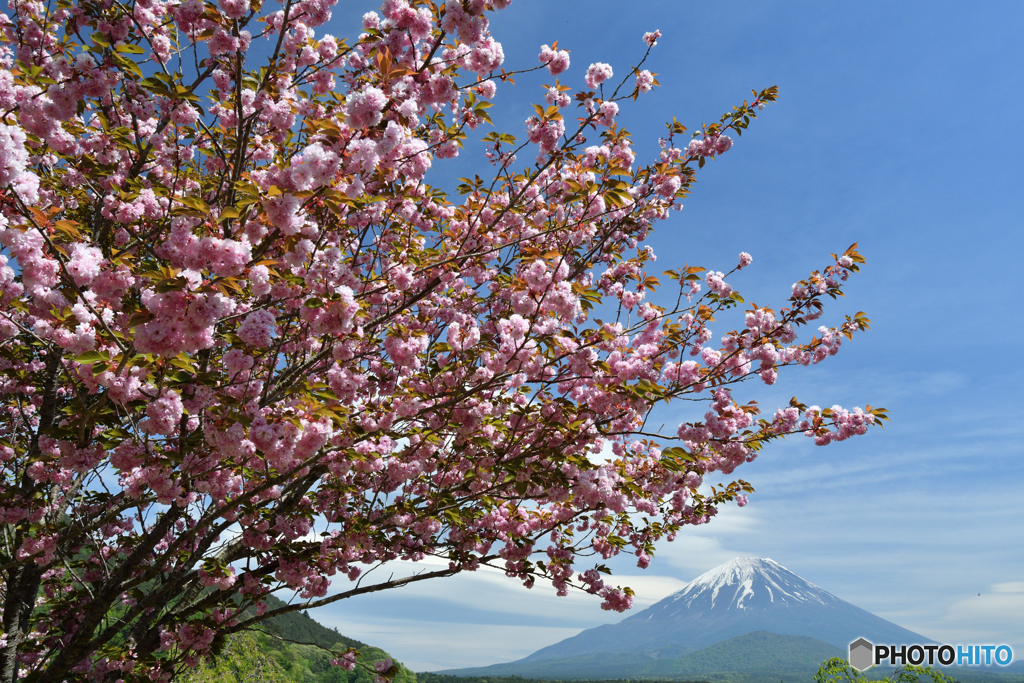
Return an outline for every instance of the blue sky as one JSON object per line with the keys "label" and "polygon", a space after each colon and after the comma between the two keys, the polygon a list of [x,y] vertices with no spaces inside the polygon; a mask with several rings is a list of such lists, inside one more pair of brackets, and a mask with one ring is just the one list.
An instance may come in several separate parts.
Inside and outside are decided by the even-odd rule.
{"label": "blue sky", "polygon": [[[1024,415],[1021,386],[1024,191],[1021,187],[1024,152],[1024,4],[1017,2],[820,2],[756,0],[724,3],[687,1],[517,0],[492,20],[492,33],[504,45],[507,69],[534,66],[542,42],[570,49],[573,66],[561,81],[579,89],[588,64],[605,60],[623,75],[642,53],[641,34],[659,28],[664,35],[647,63],[663,86],[622,111],[622,122],[634,133],[639,160],[652,158],[665,121],[674,115],[691,130],[740,102],[754,89],[778,84],[781,96],[727,154],[704,169],[685,209],[660,226],[652,242],[663,270],[687,263],[727,270],[741,250],[754,255],[754,265],[730,280],[749,300],[767,306],[783,302],[791,283],[825,264],[829,254],[858,241],[869,263],[824,321],[835,323],[846,313],[867,310],[874,327],[820,366],[783,374],[773,391],[754,391],[766,408],[797,394],[805,403],[884,406],[892,412],[893,424],[862,438],[818,449],[802,438],[773,445],[756,462],[736,472],[758,489],[747,508],[726,510],[718,519],[663,546],[646,572],[619,562],[619,576],[638,591],[638,607],[653,603],[713,566],[739,555],[767,556],[848,601],[938,641],[1010,643],[1024,659]],[[480,573],[334,604],[312,615],[354,637],[383,647],[418,671],[514,660],[588,627],[621,619],[585,595],[561,599],[540,588],[527,591],[498,573]],[[547,77],[537,75],[499,89],[493,110],[498,129],[519,136]],[[354,36],[359,15],[374,3],[339,5],[331,32]],[[480,156],[472,152],[439,171],[437,183],[480,167]],[[693,417],[683,412],[666,412],[666,423]]]}

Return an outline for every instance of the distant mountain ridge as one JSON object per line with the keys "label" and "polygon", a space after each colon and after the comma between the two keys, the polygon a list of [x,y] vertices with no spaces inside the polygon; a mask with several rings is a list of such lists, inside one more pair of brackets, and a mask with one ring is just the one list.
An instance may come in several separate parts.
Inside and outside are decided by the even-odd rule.
{"label": "distant mountain ridge", "polygon": [[756,632],[809,639],[845,652],[850,642],[861,636],[876,642],[907,643],[932,643],[928,639],[844,601],[767,558],[736,558],[699,576],[680,591],[619,623],[596,627],[538,651],[519,661],[485,667],[444,672],[465,675],[517,675],[533,677],[630,677],[652,669],[652,662],[679,659],[718,643]]}

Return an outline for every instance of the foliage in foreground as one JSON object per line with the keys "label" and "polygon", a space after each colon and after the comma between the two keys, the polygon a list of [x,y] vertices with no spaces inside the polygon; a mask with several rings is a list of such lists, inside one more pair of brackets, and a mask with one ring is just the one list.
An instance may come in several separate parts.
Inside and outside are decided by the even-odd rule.
{"label": "foliage in foreground", "polygon": [[815,683],[866,683],[870,680],[882,683],[924,683],[930,679],[931,683],[956,683],[955,679],[931,666],[907,665],[896,670],[891,676],[879,679],[869,678],[849,665],[848,661],[840,657],[835,657],[827,660],[822,664],[815,676]]}
{"label": "foliage in foreground", "polygon": [[227,644],[215,658],[200,663],[197,667],[180,673],[175,679],[178,683],[240,683],[244,682],[261,683],[290,683],[295,679],[287,677],[284,669],[273,654],[265,650],[259,639],[258,634],[249,632],[235,635],[229,638]]}
{"label": "foliage in foreground", "polygon": [[[556,80],[526,124],[526,142],[496,130],[484,137],[493,167],[487,178],[464,179],[458,199],[427,183],[434,161],[456,156],[467,134],[485,123],[498,83],[511,81],[488,20],[510,0],[387,0],[352,41],[314,33],[330,19],[333,0],[217,0],[16,0],[0,19],[0,588],[0,682],[164,681],[224,649],[230,637],[278,614],[493,564],[530,586],[538,580],[599,595],[605,609],[628,609],[632,591],[606,582],[603,560],[629,552],[646,568],[658,541],[713,518],[722,504],[745,501],[751,485],[726,479],[771,440],[802,432],[822,445],[866,432],[885,411],[790,405],[770,414],[730,393],[745,380],[774,384],[781,370],[824,360],[869,323],[862,313],[800,337],[864,260],[853,246],[798,282],[780,308],[748,305],[721,272],[676,263],[665,300],[655,301],[654,253],[642,243],[690,191],[699,168],[726,151],[777,92],[769,87],[691,136],[673,121],[657,158],[637,162],[628,133],[616,125],[619,106],[657,85],[643,64],[660,33],[644,35],[641,57],[617,79],[611,64],[592,63],[573,88]],[[647,422],[654,409],[673,400],[695,408],[677,428],[656,429]],[[367,572],[387,562],[432,558],[436,564],[406,576]],[[569,68],[569,52],[543,45],[539,65],[556,77]],[[746,308],[743,327],[715,336],[710,327],[723,310]],[[296,603],[270,609],[266,598],[276,591],[300,596]],[[332,577],[354,582],[328,596]],[[517,171],[517,155],[526,153],[535,163]],[[355,667],[353,652],[336,663]]]}

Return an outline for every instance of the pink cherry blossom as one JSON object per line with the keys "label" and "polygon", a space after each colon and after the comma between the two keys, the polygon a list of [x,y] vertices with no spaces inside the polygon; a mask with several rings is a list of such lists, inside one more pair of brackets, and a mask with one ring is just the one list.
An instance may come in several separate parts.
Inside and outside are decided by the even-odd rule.
{"label": "pink cherry blossom", "polygon": [[382,117],[381,111],[387,103],[387,98],[381,89],[370,86],[362,90],[350,94],[346,100],[345,109],[348,124],[357,128],[377,125],[381,121]]}
{"label": "pink cherry blossom", "polygon": [[257,347],[266,347],[270,345],[274,334],[276,318],[272,312],[267,309],[260,309],[246,315],[238,329],[238,336],[249,345]]}
{"label": "pink cherry blossom", "polygon": [[653,88],[654,82],[653,74],[647,70],[643,70],[637,75],[636,86],[640,93],[644,93],[648,92]]}
{"label": "pink cherry blossom", "polygon": [[550,74],[556,76],[564,72],[569,68],[570,62],[569,52],[566,50],[555,50],[545,44],[541,47],[541,51],[538,60],[547,65]]}
{"label": "pink cherry blossom", "polygon": [[178,428],[178,424],[183,412],[183,405],[180,397],[174,390],[168,390],[160,397],[150,403],[146,409],[147,420],[141,424],[141,429],[153,434],[169,435],[175,433]]}
{"label": "pink cherry blossom", "polygon": [[590,65],[584,80],[589,88],[597,88],[599,85],[613,76],[612,67],[606,63],[597,62]]}
{"label": "pink cherry blossom", "polygon": [[729,296],[733,292],[733,288],[724,281],[722,272],[709,271],[706,277],[706,280],[711,291],[723,297]]}
{"label": "pink cherry blossom", "polygon": [[25,132],[19,125],[10,125],[0,122],[0,168],[0,187],[13,186],[23,201],[32,204],[36,201],[39,181],[35,173],[27,168],[29,155],[25,146],[26,138]]}

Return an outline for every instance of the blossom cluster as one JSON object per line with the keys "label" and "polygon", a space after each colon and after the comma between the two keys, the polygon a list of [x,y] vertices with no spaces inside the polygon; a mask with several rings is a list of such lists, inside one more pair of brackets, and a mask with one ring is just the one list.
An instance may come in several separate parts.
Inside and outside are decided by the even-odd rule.
{"label": "blossom cluster", "polygon": [[[743,504],[752,487],[740,480],[710,491],[702,484],[711,473],[731,474],[772,440],[801,432],[822,445],[864,433],[885,416],[882,410],[789,406],[768,417],[735,397],[746,380],[773,384],[785,368],[822,363],[869,323],[862,313],[799,338],[864,261],[854,246],[794,285],[784,307],[747,307],[743,327],[715,339],[714,316],[743,304],[732,276],[753,261],[745,252],[733,271],[669,270],[677,290],[660,299],[648,235],[688,195],[703,159],[724,153],[776,91],[769,87],[682,146],[677,123],[653,162],[644,165],[617,121],[621,105],[658,85],[640,59],[619,82],[608,62],[573,74],[568,49],[542,45],[536,68],[558,77],[521,131],[485,135],[497,171],[491,181],[465,180],[456,199],[427,184],[434,163],[459,155],[468,133],[490,122],[487,109],[511,74],[489,22],[510,0],[386,0],[350,42],[318,31],[330,18],[334,0],[271,3],[140,0],[133,5],[70,1],[56,6],[17,1],[0,20],[0,515],[10,532],[2,592],[34,598],[34,611],[7,601],[0,652],[0,683],[26,676],[38,681],[161,681],[215,653],[225,637],[281,612],[491,565],[531,586],[539,580],[597,595],[605,609],[628,610],[632,592],[612,584],[586,557],[630,553],[646,568],[658,543],[711,518],[730,500]],[[442,557],[447,568],[400,579],[360,582],[372,566]],[[646,429],[653,410],[679,396],[703,406],[683,423],[657,434]],[[514,173],[509,166],[524,147],[537,151],[534,167]],[[267,599],[276,590],[298,598],[276,611]],[[394,675],[393,662],[379,662],[372,673],[383,681]],[[358,665],[351,651],[334,659],[344,669]],[[655,30],[642,38],[648,52],[662,35]]]}

